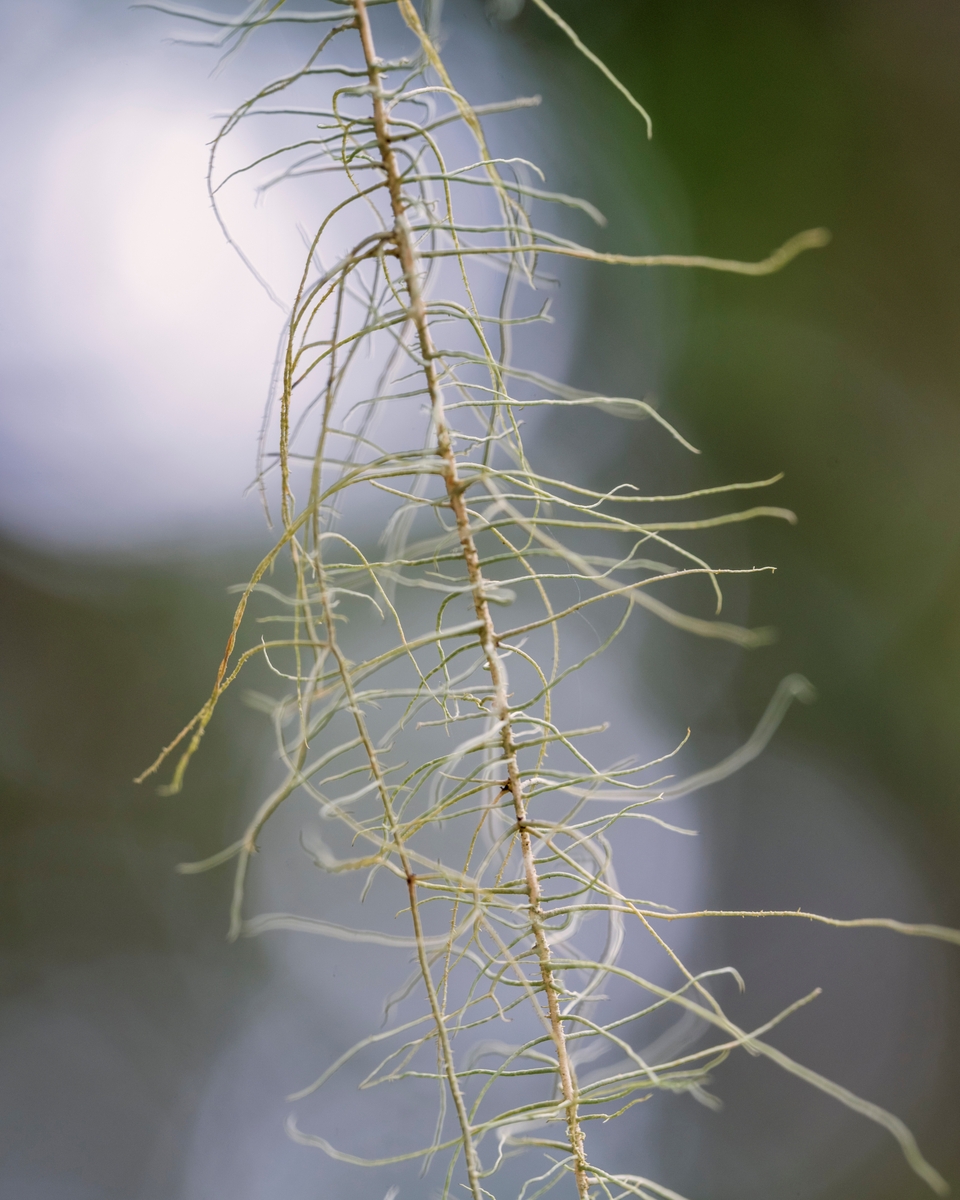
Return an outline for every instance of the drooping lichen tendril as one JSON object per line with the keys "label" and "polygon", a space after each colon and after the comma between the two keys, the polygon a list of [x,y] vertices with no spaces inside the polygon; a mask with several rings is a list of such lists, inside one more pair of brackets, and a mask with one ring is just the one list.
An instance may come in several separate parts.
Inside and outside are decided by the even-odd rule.
{"label": "drooping lichen tendril", "polygon": [[[684,543],[687,534],[739,521],[795,519],[788,510],[768,505],[711,509],[745,489],[770,488],[780,477],[669,496],[557,478],[529,457],[520,433],[525,414],[569,408],[650,420],[650,435],[695,450],[646,399],[583,393],[511,359],[513,334],[547,316],[540,262],[565,260],[768,275],[828,239],[823,229],[800,233],[758,263],[654,252],[629,256],[598,252],[533,220],[550,202],[602,222],[593,204],[531,184],[531,164],[493,151],[481,118],[533,105],[530,97],[473,107],[447,72],[429,24],[410,0],[337,0],[330,9],[294,11],[281,0],[256,0],[237,17],[159,2],[146,5],[207,27],[209,44],[229,53],[273,25],[288,24],[314,39],[300,66],[263,87],[228,116],[211,146],[209,194],[227,237],[286,313],[277,377],[278,448],[260,464],[264,492],[276,477],[282,529],[242,592],[211,695],[140,780],[183,745],[167,791],[177,791],[222,696],[250,660],[261,659],[282,682],[281,695],[255,699],[272,716],[283,776],[234,844],[184,872],[235,863],[230,936],[284,929],[412,953],[417,971],[387,1008],[424,1001],[419,1013],[361,1040],[293,1099],[323,1087],[348,1062],[393,1042],[362,1086],[430,1078],[440,1090],[434,1136],[418,1146],[366,1160],[291,1121],[290,1136],[345,1162],[382,1166],[447,1157],[441,1195],[495,1196],[498,1173],[522,1151],[537,1160],[518,1194],[526,1200],[562,1184],[581,1199],[674,1196],[651,1179],[609,1171],[590,1154],[589,1122],[619,1116],[660,1090],[702,1092],[708,1074],[736,1049],[758,1053],[890,1131],[915,1171],[939,1192],[945,1185],[899,1119],[788,1058],[764,1039],[767,1032],[816,995],[805,996],[755,1029],[742,1029],[726,1015],[711,985],[731,968],[692,974],[665,938],[670,922],[719,916],[801,917],[834,925],[880,925],[911,935],[960,940],[954,931],[887,920],[837,921],[811,913],[680,913],[624,893],[614,866],[616,829],[644,820],[683,834],[650,808],[727,776],[763,750],[793,700],[813,697],[805,679],[788,676],[743,748],[716,766],[680,782],[666,775],[675,746],[650,762],[597,763],[588,748],[597,723],[565,728],[557,710],[564,683],[617,640],[638,608],[692,634],[720,638],[746,648],[765,644],[770,633],[688,613],[664,600],[661,588],[683,577],[708,590],[719,615],[725,574]],[[321,871],[364,874],[395,888],[404,929],[362,929],[289,913],[245,916],[245,880],[263,828],[293,798],[317,806],[302,845]],[[219,212],[222,189],[269,169],[259,191],[294,183],[322,201],[289,304],[249,260]],[[716,1037],[705,1049],[681,1042],[667,1061],[646,1061],[635,1048],[636,1022],[670,1007]],[[674,979],[670,987],[625,968],[620,949],[631,934],[651,940]],[[220,164],[234,134],[256,123],[285,133],[231,168]],[[282,635],[245,642],[253,598],[271,602]],[[643,115],[645,110],[544,0],[534,0]],[[584,653],[567,633],[588,606],[598,620],[599,644]],[[378,38],[397,43],[396,23],[376,31],[375,8],[395,9],[405,36],[395,58],[383,58]],[[604,1018],[604,985],[632,998]],[[382,532],[377,546],[356,532],[358,513]]]}

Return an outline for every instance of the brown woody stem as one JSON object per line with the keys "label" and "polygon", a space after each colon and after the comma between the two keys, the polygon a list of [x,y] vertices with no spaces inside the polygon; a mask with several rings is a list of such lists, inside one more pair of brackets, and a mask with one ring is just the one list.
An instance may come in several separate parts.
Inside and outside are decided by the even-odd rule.
{"label": "brown woody stem", "polygon": [[[497,649],[497,636],[485,592],[485,583],[470,522],[435,365],[436,356],[420,281],[420,269],[407,217],[400,169],[390,140],[380,78],[380,69],[364,0],[352,0],[372,91],[374,128],[387,182],[394,222],[393,234],[409,300],[409,315],[418,338],[437,439],[437,452],[443,462],[443,476],[450,508],[453,513],[478,619],[481,623],[480,640],[493,687],[492,715],[501,728],[500,738],[509,791],[513,798],[529,902],[529,913],[541,977],[546,997],[549,1024],[557,1055],[561,1087],[567,1115],[567,1129],[579,1198],[588,1200],[589,1184],[583,1134],[578,1117],[578,1087],[566,1044],[558,998],[559,988],[545,935],[540,882],[537,871],[512,730],[506,671]],[[468,1127],[464,1127],[465,1145],[472,1150]],[[422,29],[414,29],[423,38]]]}

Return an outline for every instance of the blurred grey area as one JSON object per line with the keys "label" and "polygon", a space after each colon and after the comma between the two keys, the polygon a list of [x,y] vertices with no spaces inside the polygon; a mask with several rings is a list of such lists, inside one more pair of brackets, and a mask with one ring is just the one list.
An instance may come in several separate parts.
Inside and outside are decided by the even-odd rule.
{"label": "blurred grey area", "polygon": [[[286,1099],[379,1020],[382,1001],[408,967],[385,959],[372,974],[346,947],[283,935],[226,945],[227,873],[180,878],[173,867],[232,841],[272,770],[266,722],[230,695],[179,797],[130,784],[206,697],[233,609],[227,586],[245,578],[267,535],[248,482],[280,316],[220,242],[202,188],[208,113],[226,108],[284,57],[239,56],[215,77],[205,53],[165,44],[170,20],[105,0],[6,0],[0,11],[4,158],[0,354],[0,832],[0,1200],[299,1200],[317,1196],[432,1196],[437,1179],[349,1169],[286,1138]],[[770,497],[800,514],[797,528],[742,526],[711,538],[709,555],[730,565],[776,564],[777,575],[729,591],[728,618],[780,629],[777,645],[747,654],[640,621],[626,653],[573,702],[617,709],[627,738],[654,745],[691,726],[684,771],[712,764],[743,742],[782,675],[801,670],[818,686],[818,703],[791,712],[767,755],[683,807],[699,838],[639,846],[619,872],[626,886],[702,907],[794,909],[960,925],[960,337],[960,19],[953,3],[647,0],[556,6],[654,114],[655,139],[533,6],[509,5],[489,18],[480,0],[448,0],[443,12],[450,64],[484,100],[542,91],[545,107],[518,131],[557,189],[583,194],[610,217],[592,244],[627,251],[672,250],[759,258],[799,229],[826,224],[835,241],[771,280],[599,271],[579,276],[554,353],[572,383],[623,395],[652,395],[702,455],[686,457],[644,423],[558,418],[535,430],[534,456],[608,484],[626,480],[651,493],[787,473]],[[824,994],[775,1032],[776,1046],[908,1121],[928,1159],[960,1187],[960,950],[875,930],[828,930],[798,921],[710,920],[682,931],[691,969],[737,965],[747,991],[723,996],[733,1019],[757,1024],[818,985]],[[662,1095],[595,1137],[609,1159],[696,1200],[901,1200],[926,1194],[884,1131],[745,1055],[723,1064],[709,1086],[722,1110]],[[404,1149],[421,1135],[422,1117],[390,1096],[349,1091],[296,1106],[300,1123],[368,1151],[379,1136]],[[280,887],[346,910],[349,901],[297,859],[264,857],[255,898],[266,904]],[[237,213],[283,287],[297,250]]]}

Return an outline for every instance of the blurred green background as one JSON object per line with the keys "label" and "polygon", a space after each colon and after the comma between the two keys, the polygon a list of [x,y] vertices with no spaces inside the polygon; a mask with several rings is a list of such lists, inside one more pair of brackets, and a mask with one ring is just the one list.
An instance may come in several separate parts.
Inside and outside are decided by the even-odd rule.
{"label": "blurred green background", "polygon": [[[662,389],[669,408],[705,453],[712,475],[751,479],[786,472],[775,498],[801,515],[797,530],[754,526],[749,533],[757,560],[779,564],[777,585],[758,589],[754,621],[779,626],[780,644],[747,667],[769,680],[788,665],[808,672],[823,690],[822,702],[805,716],[811,734],[868,757],[924,821],[945,836],[956,836],[960,755],[960,557],[960,222],[960,11],[947,3],[774,3],[557,5],[655,115],[655,148],[671,176],[665,196],[649,196],[639,122],[611,98],[603,115],[604,152],[622,159],[620,207],[669,208],[674,190],[683,214],[655,213],[661,227],[687,229],[686,251],[759,258],[795,231],[822,223],[834,233],[833,244],[762,284],[704,272],[671,279],[678,311]],[[619,293],[610,307],[598,285],[584,340],[587,375],[600,363],[630,381],[635,313]],[[549,71],[569,74],[592,93],[588,72],[539,14],[530,11],[521,21],[532,54],[552,52]],[[619,215],[605,241],[623,247],[630,221]],[[567,112],[572,140],[581,133]]]}
{"label": "blurred green background", "polygon": [[[768,499],[798,512],[797,528],[756,523],[732,533],[723,548],[742,565],[776,563],[776,576],[731,595],[731,615],[780,630],[776,645],[750,654],[696,644],[659,627],[635,665],[638,691],[672,720],[692,724],[704,761],[743,738],[783,674],[801,670],[818,686],[819,703],[788,718],[786,772],[801,799],[825,772],[898,845],[918,910],[883,914],[960,925],[960,9],[945,0],[724,0],[608,0],[594,5],[557,0],[556,8],[653,113],[655,140],[648,146],[639,121],[533,6],[492,31],[508,57],[531,64],[568,149],[565,185],[601,205],[611,222],[593,244],[629,252],[668,250],[760,258],[797,230],[825,224],[835,240],[771,279],[753,281],[704,273],[585,275],[588,305],[578,336],[573,381],[628,395],[650,390],[703,456],[681,463],[641,425],[554,423],[543,436],[557,457],[582,453],[597,476],[659,487],[787,474]],[[42,553],[7,539],[0,554],[2,769],[0,913],[4,1016],[0,1038],[21,1082],[4,1105],[2,1200],[184,1197],[183,1152],[211,1063],[266,982],[258,947],[222,943],[228,878],[177,879],[171,866],[233,836],[236,799],[255,782],[258,719],[235,704],[208,736],[188,795],[162,800],[128,782],[205,695],[231,607],[223,587],[246,575],[250,547],[172,551],[149,559]],[[749,1065],[728,1075],[725,1114],[684,1111],[663,1145],[678,1165],[668,1183],[693,1197],[859,1197],[886,1200],[923,1194],[886,1138],[869,1136],[848,1155],[852,1124],[828,1111],[829,1137],[782,1087]],[[868,934],[855,971],[868,1005],[890,1001],[904,1010],[909,1037],[882,1052],[904,1070],[878,1098],[910,1121],[927,1155],[956,1186],[960,1181],[959,955],[898,949]],[[848,857],[831,857],[829,821],[811,830],[796,805],[784,816],[785,776],[757,769],[704,810],[717,849],[713,896],[718,904],[774,905],[800,845],[817,855],[808,873],[826,887],[856,878]],[[737,928],[714,932],[723,953],[779,969],[782,946],[812,973],[855,951],[806,941],[807,933]],[[447,0],[452,56],[463,52],[456,9],[469,0]],[[825,907],[799,888],[781,901]],[[855,889],[843,916],[866,915]],[[786,1119],[772,1117],[774,1098],[784,1099]],[[857,1023],[860,998],[842,1019]]]}

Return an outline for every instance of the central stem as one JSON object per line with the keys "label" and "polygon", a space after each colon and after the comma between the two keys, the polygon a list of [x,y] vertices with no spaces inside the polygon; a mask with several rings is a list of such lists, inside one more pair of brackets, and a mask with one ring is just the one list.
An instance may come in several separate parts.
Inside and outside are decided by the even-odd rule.
{"label": "central stem", "polygon": [[437,440],[437,452],[443,463],[443,476],[449,504],[454,516],[477,616],[481,623],[480,640],[493,688],[492,714],[500,727],[500,738],[509,791],[513,799],[529,902],[529,916],[545,995],[552,1039],[555,1046],[577,1188],[580,1200],[588,1200],[589,1188],[583,1135],[578,1116],[578,1087],[566,1044],[558,997],[560,991],[545,934],[541,887],[535,860],[512,730],[506,671],[497,649],[497,636],[485,592],[485,582],[470,521],[435,366],[437,354],[433,345],[414,243],[407,217],[400,170],[390,139],[380,77],[381,71],[374,45],[365,0],[352,0],[372,93],[374,127],[389,193],[394,222],[394,238],[410,303],[409,312],[419,343]]}

